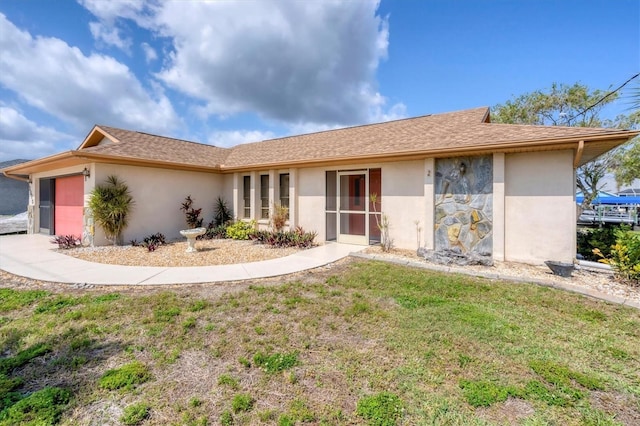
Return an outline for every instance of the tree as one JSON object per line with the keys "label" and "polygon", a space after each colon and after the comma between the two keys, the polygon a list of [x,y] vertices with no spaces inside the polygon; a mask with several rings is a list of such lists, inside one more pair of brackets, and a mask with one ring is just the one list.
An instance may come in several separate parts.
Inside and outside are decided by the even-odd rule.
{"label": "tree", "polygon": [[[614,159],[614,171],[616,182],[620,185],[631,185],[635,179],[640,179],[640,139],[636,137],[623,146],[618,152]],[[640,84],[630,90],[631,108],[634,112],[629,115],[626,125],[627,128],[637,128],[640,124]],[[639,77],[637,74],[634,78]]]}
{"label": "tree", "polygon": [[[586,127],[605,127],[628,128],[638,121],[637,118],[621,115],[612,120],[602,118],[600,114],[603,108],[619,97],[617,91],[607,93],[600,90],[591,91],[587,86],[577,83],[571,86],[554,83],[548,92],[538,90],[515,98],[493,108],[492,121],[498,123],[545,125],[556,125]],[[614,149],[578,169],[576,185],[583,192],[584,198],[581,208],[588,207],[602,187],[600,181],[613,166],[621,163],[619,151]]]}
{"label": "tree", "polygon": [[620,149],[616,154],[613,160],[614,166],[615,166],[614,171],[615,178],[618,185],[632,185],[633,181],[640,178],[640,140],[636,137]]}
{"label": "tree", "polygon": [[88,205],[92,212],[95,221],[103,230],[107,238],[117,245],[121,234],[128,224],[128,216],[134,203],[127,185],[116,177],[112,175],[108,177],[105,184],[96,186],[91,193]]}
{"label": "tree", "polygon": [[605,106],[618,98],[618,93],[607,96],[605,100],[601,101],[607,92],[596,90],[591,92],[587,86],[577,83],[571,86],[553,83],[548,93],[540,90],[529,93],[495,106],[492,113],[492,121],[498,123],[544,125],[556,125],[586,127],[617,127],[615,123],[609,120],[603,120],[600,116],[600,112]]}

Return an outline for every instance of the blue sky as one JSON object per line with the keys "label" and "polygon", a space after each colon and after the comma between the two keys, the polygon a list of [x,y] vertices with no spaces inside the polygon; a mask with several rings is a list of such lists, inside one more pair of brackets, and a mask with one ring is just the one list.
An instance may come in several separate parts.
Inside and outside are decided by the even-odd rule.
{"label": "blue sky", "polygon": [[[636,0],[415,0],[309,1],[287,0],[202,1],[0,0],[0,161],[18,158],[36,158],[76,148],[96,123],[224,146],[325,129],[483,106],[493,106],[520,94],[550,87],[553,82],[571,84],[580,82],[594,89],[614,88],[640,70],[640,3]],[[622,100],[604,112],[612,116],[628,108]]]}

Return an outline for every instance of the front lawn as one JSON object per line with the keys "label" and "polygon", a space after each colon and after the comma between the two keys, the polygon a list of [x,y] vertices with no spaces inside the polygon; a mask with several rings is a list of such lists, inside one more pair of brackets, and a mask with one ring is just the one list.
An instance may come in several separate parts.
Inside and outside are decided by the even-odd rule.
{"label": "front lawn", "polygon": [[37,423],[39,415],[45,424],[243,425],[344,424],[400,425],[433,424],[467,425],[472,424],[581,425],[640,424],[640,311],[537,286],[499,282],[440,274],[375,262],[352,261],[298,281],[263,284],[219,295],[214,285],[163,290],[141,289],[106,292],[99,289],[61,293],[37,290],[0,289],[0,425]]}

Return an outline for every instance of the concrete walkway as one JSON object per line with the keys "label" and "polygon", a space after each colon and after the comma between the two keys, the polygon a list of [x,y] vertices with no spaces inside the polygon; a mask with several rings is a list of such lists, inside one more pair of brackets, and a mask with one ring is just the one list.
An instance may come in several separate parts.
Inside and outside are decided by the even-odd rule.
{"label": "concrete walkway", "polygon": [[10,235],[0,236],[0,269],[19,276],[45,281],[80,284],[115,285],[152,285],[232,281],[271,277],[293,273],[322,266],[348,256],[350,253],[365,250],[365,246],[350,245],[335,243],[329,243],[285,257],[252,263],[210,266],[184,267],[143,267],[111,265],[90,262],[78,259],[56,252],[54,245],[50,243],[51,236],[36,234],[28,235]]}

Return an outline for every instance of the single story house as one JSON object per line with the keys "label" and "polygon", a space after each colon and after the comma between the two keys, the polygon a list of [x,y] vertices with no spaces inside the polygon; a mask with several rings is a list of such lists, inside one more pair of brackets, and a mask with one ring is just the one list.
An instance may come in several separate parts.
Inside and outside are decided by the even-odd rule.
{"label": "single story house", "polygon": [[[202,207],[206,222],[212,217],[216,197],[225,199],[238,220],[255,220],[260,227],[268,227],[270,212],[276,201],[289,208],[288,226],[317,231],[319,242],[334,241],[365,245],[380,240],[375,218],[381,212],[388,216],[394,246],[406,249],[451,249],[491,256],[494,260],[539,263],[548,259],[571,262],[576,254],[576,168],[636,136],[638,131],[596,128],[493,124],[487,107],[273,139],[225,148],[104,126],[95,126],[77,149],[5,168],[4,175],[29,182],[29,233],[83,235],[84,243],[106,244],[106,238],[93,225],[86,201],[93,188],[114,174],[127,183],[136,202],[123,236],[124,242],[161,231],[169,238],[179,238],[179,230],[185,228],[184,215],[178,208],[187,195],[191,195],[197,207]],[[370,200],[372,194],[378,195],[376,205]]]}

